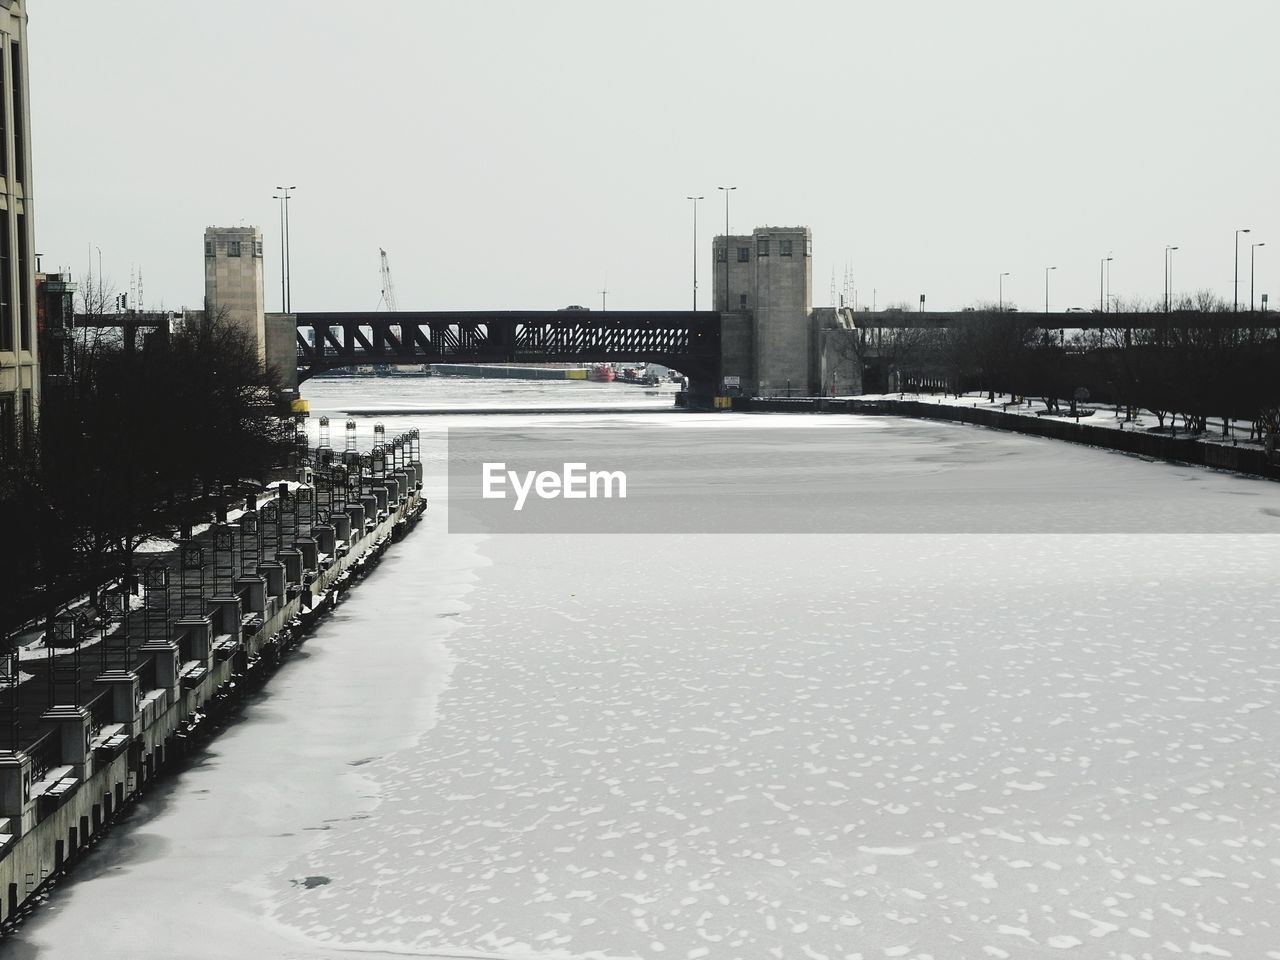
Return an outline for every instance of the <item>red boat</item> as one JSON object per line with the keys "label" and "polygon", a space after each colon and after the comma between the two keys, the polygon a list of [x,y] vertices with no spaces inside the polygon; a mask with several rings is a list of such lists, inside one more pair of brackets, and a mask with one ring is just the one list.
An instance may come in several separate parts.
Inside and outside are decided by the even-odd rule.
{"label": "red boat", "polygon": [[589,368],[588,373],[588,380],[596,382],[610,382],[614,381],[616,375],[612,366],[607,364],[596,364]]}

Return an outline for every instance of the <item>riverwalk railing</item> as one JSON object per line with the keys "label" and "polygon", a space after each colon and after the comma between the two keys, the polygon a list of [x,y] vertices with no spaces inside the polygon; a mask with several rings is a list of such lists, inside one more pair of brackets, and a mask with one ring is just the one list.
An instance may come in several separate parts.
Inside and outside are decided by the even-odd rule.
{"label": "riverwalk railing", "polygon": [[58,766],[61,762],[61,749],[60,738],[57,731],[52,730],[42,734],[23,747],[23,752],[31,759],[31,782],[36,783],[44,779],[48,771]]}
{"label": "riverwalk railing", "polygon": [[[155,663],[145,648],[177,641],[183,663],[196,658],[193,642],[188,633],[173,626],[179,618],[199,618],[211,612],[219,596],[215,624],[233,623],[227,618],[239,616],[243,638],[251,638],[271,620],[265,604],[254,602],[264,565],[280,559],[286,567],[274,608],[278,610],[298,596],[318,577],[321,557],[331,566],[335,555],[354,550],[388,508],[385,488],[396,486],[391,473],[408,472],[413,478],[407,489],[396,489],[401,504],[422,487],[422,473],[417,430],[388,439],[382,424],[375,424],[375,449],[364,454],[350,447],[339,459],[327,444],[313,449],[299,443],[294,449],[290,479],[280,479],[245,503],[243,509],[181,541],[171,553],[135,553],[135,569],[105,592],[116,601],[112,616],[96,629],[49,642],[47,659],[12,658],[13,668],[0,685],[0,724],[7,726],[9,748],[16,749],[42,736],[42,712],[53,706],[98,703],[107,711],[109,698],[99,699],[98,675],[110,669],[132,670],[156,686]],[[80,661],[80,648],[85,641],[100,645],[89,666]],[[53,625],[82,620],[78,609],[49,619]],[[35,693],[39,684],[48,687],[45,697]],[[340,538],[333,536],[338,529],[351,531]],[[227,613],[228,601],[240,612]]]}

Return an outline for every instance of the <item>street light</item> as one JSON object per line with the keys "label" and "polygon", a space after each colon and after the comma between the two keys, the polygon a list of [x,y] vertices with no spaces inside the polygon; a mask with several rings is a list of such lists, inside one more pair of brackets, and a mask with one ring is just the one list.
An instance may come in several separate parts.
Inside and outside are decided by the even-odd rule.
{"label": "street light", "polygon": [[1179,249],[1177,245],[1166,245],[1165,250],[1165,313],[1170,312],[1171,287],[1171,278],[1172,260],[1171,253]]}
{"label": "street light", "polygon": [[1255,308],[1254,303],[1254,260],[1256,248],[1266,246],[1266,242],[1259,242],[1251,244],[1250,261],[1250,312],[1253,312]]}
{"label": "street light", "polygon": [[276,188],[280,193],[272,197],[281,201],[281,222],[282,262],[281,266],[282,300],[282,310],[285,314],[290,312],[291,300],[291,278],[289,232],[289,215],[288,206],[291,192],[298,188],[294,186],[277,186]]}
{"label": "street light", "polygon": [[1238,311],[1238,261],[1239,235],[1242,233],[1250,233],[1250,229],[1246,228],[1242,228],[1235,231],[1235,266],[1233,286],[1233,312]]}
{"label": "street light", "polygon": [[716,189],[724,192],[725,202],[725,238],[724,242],[725,284],[725,290],[723,304],[723,309],[728,310],[730,306],[729,273],[729,253],[730,249],[728,239],[730,232],[730,223],[729,210],[730,192],[736,190],[737,186],[720,186]]}
{"label": "street light", "polygon": [[999,312],[1004,313],[1003,302],[1003,278],[1011,274],[1008,272],[1003,272],[999,274],[999,299],[998,303],[999,307]]}
{"label": "street light", "polygon": [[717,189],[724,192],[726,217],[725,222],[725,236],[728,237],[730,232],[729,205],[730,192],[736,190],[737,186],[719,186]]}
{"label": "street light", "polygon": [[1049,314],[1049,272],[1058,268],[1055,266],[1047,266],[1045,269],[1045,313]]}
{"label": "street light", "polygon": [[1106,264],[1112,261],[1113,257],[1109,256],[1101,259],[1100,264],[1100,303],[1099,312],[1106,312],[1105,291],[1105,283],[1104,279],[1107,270]]}
{"label": "street light", "polygon": [[703,196],[686,196],[687,200],[693,201],[693,310],[697,312],[697,202],[706,198]]}

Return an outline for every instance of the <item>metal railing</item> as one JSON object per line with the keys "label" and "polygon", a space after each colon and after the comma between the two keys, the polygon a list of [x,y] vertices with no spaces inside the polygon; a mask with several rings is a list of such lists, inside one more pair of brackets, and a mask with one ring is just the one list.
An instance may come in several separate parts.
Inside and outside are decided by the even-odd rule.
{"label": "metal railing", "polygon": [[91,738],[97,737],[104,726],[113,722],[114,708],[113,691],[109,688],[101,691],[89,700],[84,706],[89,710],[91,721]]}
{"label": "metal railing", "polygon": [[44,779],[50,769],[59,765],[61,761],[61,751],[60,738],[57,731],[49,731],[44,734],[22,749],[32,759],[32,782]]}

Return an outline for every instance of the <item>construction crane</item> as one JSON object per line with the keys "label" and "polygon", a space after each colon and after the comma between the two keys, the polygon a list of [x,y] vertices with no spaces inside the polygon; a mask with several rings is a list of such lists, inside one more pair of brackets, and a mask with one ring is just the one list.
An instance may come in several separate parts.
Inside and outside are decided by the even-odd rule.
{"label": "construction crane", "polygon": [[381,270],[381,295],[379,307],[385,304],[386,308],[393,313],[399,310],[386,251],[380,248]]}

